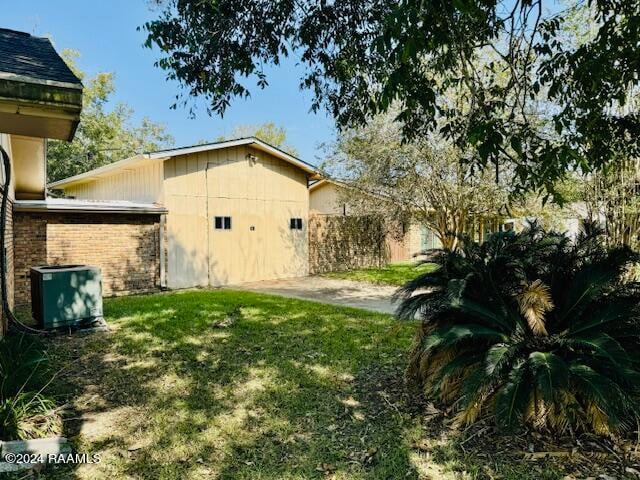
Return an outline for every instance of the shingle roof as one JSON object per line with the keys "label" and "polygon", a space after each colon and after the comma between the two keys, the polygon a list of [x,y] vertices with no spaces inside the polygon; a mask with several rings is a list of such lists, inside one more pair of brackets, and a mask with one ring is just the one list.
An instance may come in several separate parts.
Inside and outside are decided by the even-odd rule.
{"label": "shingle roof", "polygon": [[74,74],[55,50],[47,38],[36,37],[24,32],[0,28],[0,73],[19,76],[42,81],[53,81],[74,84],[81,88],[81,82]]}

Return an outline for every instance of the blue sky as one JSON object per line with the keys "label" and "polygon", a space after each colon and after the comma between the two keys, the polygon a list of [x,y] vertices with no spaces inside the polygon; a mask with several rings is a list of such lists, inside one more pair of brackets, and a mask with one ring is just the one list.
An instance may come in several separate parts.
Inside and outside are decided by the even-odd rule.
{"label": "blue sky", "polygon": [[98,72],[113,71],[116,76],[116,94],[113,100],[127,102],[135,111],[137,120],[145,116],[164,124],[175,138],[177,146],[193,144],[203,139],[214,139],[220,135],[230,133],[234,126],[241,124],[255,124],[271,121],[286,128],[290,144],[296,147],[302,159],[317,164],[322,158],[321,143],[332,140],[334,130],[333,121],[326,113],[310,114],[311,94],[298,89],[300,71],[293,61],[270,71],[269,79],[270,85],[265,91],[252,87],[252,97],[247,100],[236,99],[222,118],[208,115],[203,107],[196,110],[196,119],[191,119],[187,108],[170,109],[179,86],[166,80],[164,72],[152,65],[159,56],[159,52],[141,47],[146,35],[136,28],[156,15],[146,0],[110,0],[106,1],[72,0],[0,0],[2,11],[0,26],[43,36],[50,36],[58,50],[70,48],[80,51],[79,66],[90,76]]}

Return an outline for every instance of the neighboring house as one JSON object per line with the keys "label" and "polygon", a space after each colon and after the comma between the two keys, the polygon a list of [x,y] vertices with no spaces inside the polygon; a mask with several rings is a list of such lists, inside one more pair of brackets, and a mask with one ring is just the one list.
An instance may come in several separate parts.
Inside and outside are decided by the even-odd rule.
{"label": "neighboring house", "polygon": [[[46,190],[46,139],[72,140],[80,120],[83,86],[55,50],[48,39],[6,29],[0,29],[0,144],[10,159],[12,179],[8,192],[9,205],[3,255],[6,264],[4,273],[7,283],[8,305],[30,304],[30,268],[37,265],[68,263],[89,263],[102,268],[104,293],[111,294],[152,290],[159,287],[159,252],[152,247],[147,250],[145,244],[153,245],[153,239],[158,237],[160,219],[164,210],[156,205],[102,202],[81,204],[48,198]],[[0,168],[0,183],[4,185],[5,171]]]}
{"label": "neighboring house", "polygon": [[241,139],[142,154],[69,178],[49,184],[51,188],[60,189],[70,198],[154,202],[167,208],[165,232],[162,239],[163,275],[169,288],[180,288],[200,286],[215,286],[270,279],[308,275],[308,232],[307,227],[309,207],[308,181],[320,177],[316,168],[256,138]]}
{"label": "neighboring house", "polygon": [[[569,238],[574,239],[579,235],[586,220],[590,218],[590,213],[587,204],[582,201],[578,201],[567,204],[563,208],[561,217],[554,218],[552,224],[545,224],[545,219],[538,219],[534,216],[528,217],[506,218],[501,226],[501,230],[507,231],[512,230],[517,232],[521,231],[533,222],[539,221],[546,227],[565,234]],[[604,226],[604,216],[601,214],[597,216],[598,223]]]}
{"label": "neighboring house", "polygon": [[[331,179],[323,179],[310,186],[309,190],[310,214],[329,216],[355,216],[359,215],[354,205],[349,205],[348,199],[353,196],[354,187],[344,182]],[[390,262],[404,261],[410,259],[419,252],[426,250],[440,247],[440,243],[437,237],[428,227],[414,224],[404,227],[404,233],[399,233],[403,238],[398,238],[398,232],[390,233],[393,229],[389,227],[389,232],[386,236],[386,260]],[[356,192],[363,195],[373,195],[366,192]],[[347,193],[347,189],[352,191]]]}
{"label": "neighboring house", "polygon": [[309,203],[310,213],[322,215],[355,215],[354,207],[348,204],[348,197],[345,193],[345,189],[351,188],[347,184],[337,181],[324,178],[311,184],[309,188]]}

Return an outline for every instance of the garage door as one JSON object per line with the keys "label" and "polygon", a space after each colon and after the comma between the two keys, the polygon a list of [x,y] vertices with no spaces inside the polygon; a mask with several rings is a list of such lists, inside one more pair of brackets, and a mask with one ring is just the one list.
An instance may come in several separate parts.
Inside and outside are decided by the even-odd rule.
{"label": "garage door", "polygon": [[[207,184],[209,233],[208,237],[209,279],[210,285],[216,286],[303,275],[307,273],[307,241],[306,218],[304,203],[268,197],[282,195],[281,188],[267,181],[271,172],[259,164],[239,169],[238,161],[221,160],[220,162],[211,162],[207,169]],[[291,218],[299,218],[302,228],[291,229]]]}
{"label": "garage door", "polygon": [[165,205],[170,213],[167,217],[167,236],[168,248],[167,271],[167,280],[169,288],[185,288],[197,286],[206,286],[210,283],[208,278],[207,235],[207,200],[204,182],[198,183],[197,178],[199,173],[196,159],[187,157],[176,157],[165,162]]}
{"label": "garage door", "polygon": [[263,228],[263,219],[264,209],[263,202],[255,200],[245,200],[210,197],[208,210],[210,214],[209,237],[209,281],[212,286],[241,283],[265,278],[264,267]]}

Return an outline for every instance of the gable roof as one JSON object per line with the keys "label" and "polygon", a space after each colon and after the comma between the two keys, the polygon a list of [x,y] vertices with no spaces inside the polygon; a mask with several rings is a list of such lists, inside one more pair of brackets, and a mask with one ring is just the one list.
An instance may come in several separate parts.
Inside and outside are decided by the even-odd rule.
{"label": "gable roof", "polygon": [[56,51],[49,40],[45,38],[33,36],[25,32],[21,32],[8,29],[0,28],[0,78],[18,80],[34,83],[61,84],[67,88],[82,89],[82,83],[70,69]]}
{"label": "gable roof", "polygon": [[[308,189],[310,194],[324,186],[332,185],[337,187],[354,191],[362,195],[378,199],[387,202],[394,202],[393,198],[382,192],[377,192],[366,190],[358,186],[356,183],[343,180],[339,180],[332,178],[324,177],[311,184]],[[412,206],[409,201],[409,206]]]}
{"label": "gable roof", "polygon": [[327,185],[334,185],[339,187],[348,188],[354,188],[342,182],[325,177],[320,179],[309,185],[309,191],[311,192],[316,190],[322,186]]}
{"label": "gable roof", "polygon": [[0,28],[0,132],[34,137],[72,140],[80,120],[82,105],[83,85],[58,54],[48,39],[34,36],[27,33]]}
{"label": "gable roof", "polygon": [[355,191],[361,194],[379,198],[383,199],[387,199],[386,195],[379,193],[372,192],[364,189],[358,186],[357,184],[335,179],[334,178],[324,177],[311,184],[309,187],[309,191],[312,192],[324,186],[333,185],[337,187]]}
{"label": "gable roof", "polygon": [[136,167],[152,161],[162,161],[177,156],[241,146],[249,146],[268,153],[301,169],[315,178],[320,178],[322,174],[319,169],[265,142],[254,137],[243,138],[198,145],[162,150],[141,154],[122,160],[61,180],[50,183],[48,187],[62,189],[77,184],[85,183],[114,173],[125,168]]}

